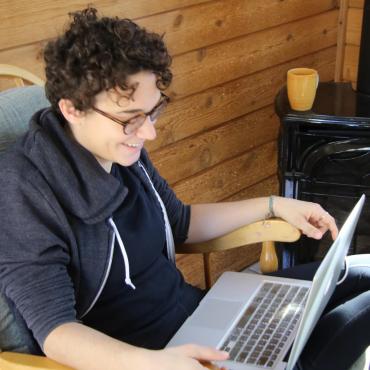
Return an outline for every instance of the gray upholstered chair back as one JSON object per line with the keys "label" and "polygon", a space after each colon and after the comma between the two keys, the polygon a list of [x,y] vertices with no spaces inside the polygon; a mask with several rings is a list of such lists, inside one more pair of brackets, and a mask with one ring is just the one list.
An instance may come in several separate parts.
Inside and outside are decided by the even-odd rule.
{"label": "gray upholstered chair back", "polygon": [[15,88],[4,91],[0,93],[0,154],[23,133],[27,130],[30,118],[36,111],[51,105],[45,96],[44,88],[39,86],[34,85],[32,86]]}
{"label": "gray upholstered chair back", "polygon": [[[11,89],[0,93],[0,154],[21,135],[27,130],[30,118],[37,111],[50,105],[45,96],[44,88],[39,86],[29,86]],[[5,296],[0,293],[0,350],[33,353],[38,353],[39,349],[29,332],[22,318],[9,300]]]}

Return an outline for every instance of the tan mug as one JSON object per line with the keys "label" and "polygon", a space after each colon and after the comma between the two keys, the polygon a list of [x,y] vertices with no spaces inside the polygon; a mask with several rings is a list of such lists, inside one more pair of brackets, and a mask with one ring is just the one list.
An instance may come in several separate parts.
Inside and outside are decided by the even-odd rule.
{"label": "tan mug", "polygon": [[294,68],[287,71],[287,88],[288,98],[290,105],[293,110],[302,111],[310,110],[313,105],[319,80],[319,76],[317,71],[313,69],[307,68]]}

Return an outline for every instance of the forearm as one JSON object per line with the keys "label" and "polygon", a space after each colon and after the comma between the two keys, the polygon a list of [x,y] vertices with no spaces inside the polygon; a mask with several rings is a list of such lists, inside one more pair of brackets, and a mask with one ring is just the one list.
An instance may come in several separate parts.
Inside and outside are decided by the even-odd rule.
{"label": "forearm", "polygon": [[220,361],[228,359],[228,353],[211,348],[194,345],[187,345],[169,348],[162,350],[149,350],[137,347],[121,342],[90,328],[78,323],[68,323],[58,327],[51,332],[46,339],[44,345],[44,352],[49,358],[78,370],[100,370],[104,369],[115,370],[171,370],[175,369],[182,370],[200,370],[205,368],[197,361]]}
{"label": "forearm", "polygon": [[[191,206],[191,215],[187,243],[192,243],[205,241],[225,234],[242,226],[264,219],[270,213],[269,201],[269,197],[264,197],[240,201],[209,204],[200,204]],[[300,230],[305,235],[319,240],[324,235],[327,230],[330,230],[333,240],[337,237],[338,231],[334,218],[318,204],[304,201],[276,196],[272,198],[271,209],[275,216],[283,219]]]}
{"label": "forearm", "polygon": [[[208,204],[197,204],[191,206],[191,215],[187,243],[200,242],[214,238],[229,232],[244,225],[249,224],[264,219],[269,211],[269,197],[257,198],[233,202],[227,202]],[[274,197],[274,204],[278,198]]]}
{"label": "forearm", "polygon": [[132,346],[114,339],[106,335],[88,327],[78,323],[67,323],[58,327],[51,332],[46,339],[44,345],[44,351],[47,357],[71,367],[77,370],[95,370],[108,369],[112,370],[141,369],[146,368],[145,363],[145,355],[148,350]]}

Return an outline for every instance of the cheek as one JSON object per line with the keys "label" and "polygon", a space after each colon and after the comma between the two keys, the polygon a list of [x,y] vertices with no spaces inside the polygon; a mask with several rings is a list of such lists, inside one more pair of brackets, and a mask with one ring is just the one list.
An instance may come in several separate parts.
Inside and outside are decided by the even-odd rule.
{"label": "cheek", "polygon": [[91,128],[90,137],[92,140],[101,145],[113,145],[118,143],[122,139],[123,133],[119,125],[113,125],[100,123],[95,125]]}

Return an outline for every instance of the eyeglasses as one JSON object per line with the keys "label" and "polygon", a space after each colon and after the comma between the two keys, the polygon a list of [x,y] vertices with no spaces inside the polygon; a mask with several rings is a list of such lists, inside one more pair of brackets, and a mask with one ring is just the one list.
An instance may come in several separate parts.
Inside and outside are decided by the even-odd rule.
{"label": "eyeglasses", "polygon": [[123,126],[124,133],[127,135],[133,134],[136,131],[143,125],[148,116],[153,123],[164,110],[170,100],[170,98],[161,92],[161,96],[160,101],[156,105],[151,111],[147,113],[143,112],[128,120],[123,121],[115,117],[110,114],[99,109],[95,107],[91,107],[94,111],[111,120]]}

